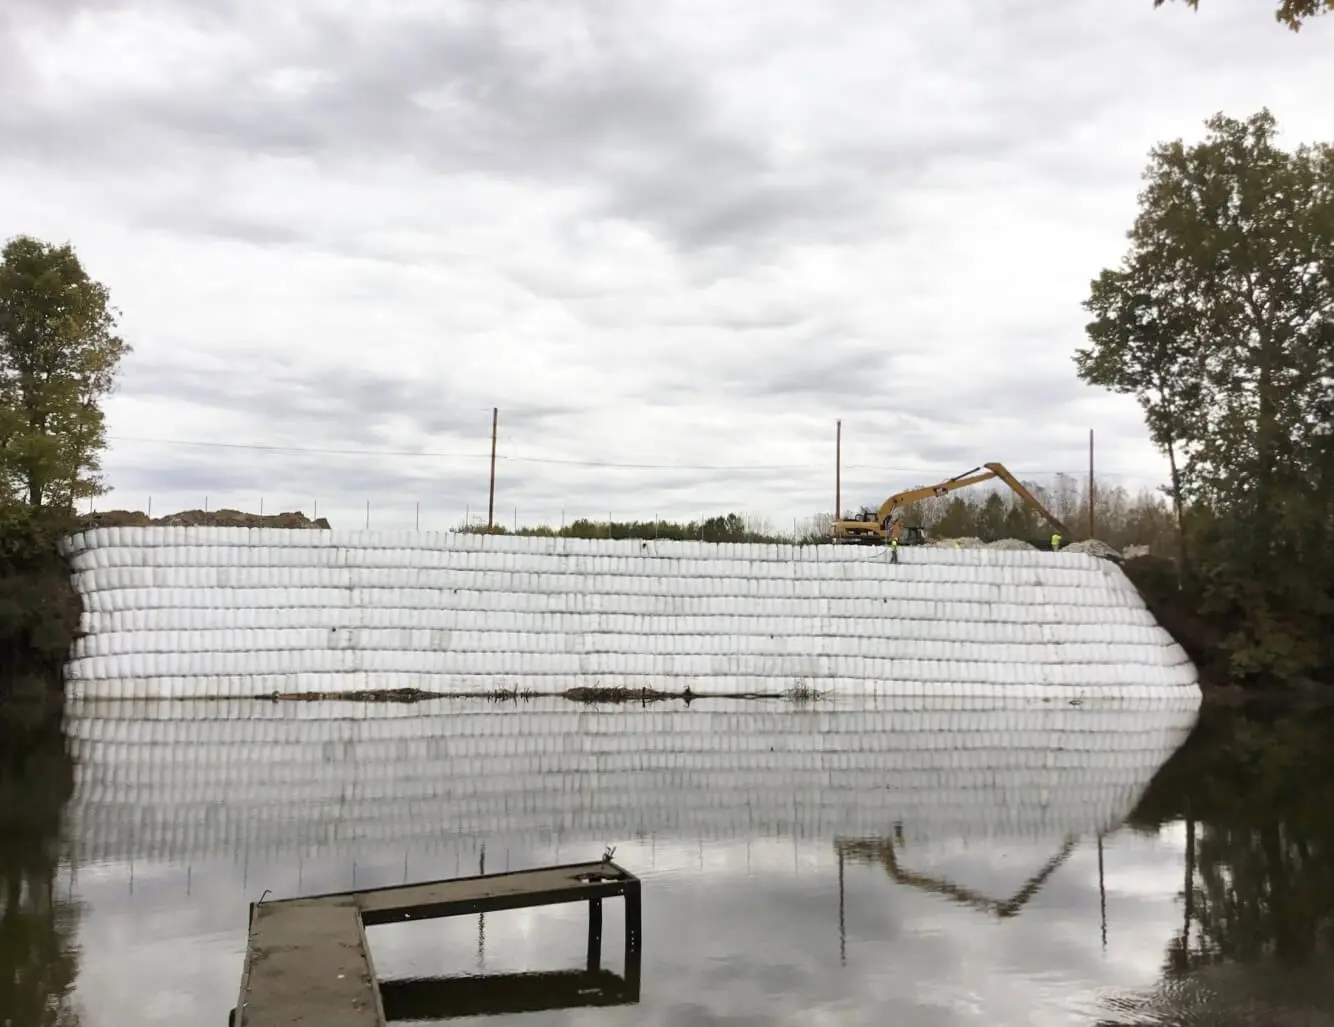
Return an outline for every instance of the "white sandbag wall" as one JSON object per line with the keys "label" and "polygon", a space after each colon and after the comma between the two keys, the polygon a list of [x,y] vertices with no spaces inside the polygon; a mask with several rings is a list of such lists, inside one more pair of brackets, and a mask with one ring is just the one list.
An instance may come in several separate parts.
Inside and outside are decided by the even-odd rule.
{"label": "white sandbag wall", "polygon": [[996,695],[1056,698],[1198,695],[1195,669],[1116,565],[1084,554],[997,550],[904,549],[893,565],[886,551],[861,548],[530,538],[425,532],[329,531],[198,527],[120,527],[81,532],[64,543],[86,611],[68,670],[68,694],[75,698],[225,698],[277,693],[413,688],[450,694],[512,688],[559,691],[578,686],[626,687],[718,693],[781,692],[805,686],[840,693]]}
{"label": "white sandbag wall", "polygon": [[888,836],[898,827],[906,841],[972,839],[1048,840],[1106,830],[1125,818],[1158,769],[1190,733],[1196,710],[1159,702],[1092,708],[1061,703],[1002,704],[981,700],[933,704],[911,699],[873,699],[813,709],[722,699],[704,706],[588,708],[551,698],[504,709],[478,700],[444,700],[419,706],[235,701],[71,702],[67,720],[77,777],[66,820],[78,860],[288,857],[572,843],[607,844],[639,837],[678,841]]}

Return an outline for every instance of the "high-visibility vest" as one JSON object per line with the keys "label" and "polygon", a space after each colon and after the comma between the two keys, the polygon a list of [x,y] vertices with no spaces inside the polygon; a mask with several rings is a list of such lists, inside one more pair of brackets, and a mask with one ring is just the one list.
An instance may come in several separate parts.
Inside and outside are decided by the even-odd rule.
{"label": "high-visibility vest", "polygon": [[1055,551],[1059,549],[1061,542],[1061,538],[1060,534],[1054,533],[1051,537],[1052,550]]}

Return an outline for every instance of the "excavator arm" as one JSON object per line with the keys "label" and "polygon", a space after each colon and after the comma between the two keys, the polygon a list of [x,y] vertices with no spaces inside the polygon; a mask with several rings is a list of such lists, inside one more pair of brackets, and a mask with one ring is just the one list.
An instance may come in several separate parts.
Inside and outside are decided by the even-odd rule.
{"label": "excavator arm", "polygon": [[1026,503],[1033,508],[1063,536],[1069,537],[1068,529],[1000,463],[990,462],[962,474],[933,485],[917,487],[894,494],[884,501],[874,515],[874,520],[835,520],[833,527],[834,540],[883,541],[889,537],[893,515],[899,509],[912,503],[935,497],[941,497],[961,488],[998,478],[1008,486]]}
{"label": "excavator arm", "polygon": [[1001,464],[993,462],[983,465],[1007,485],[1024,501],[1034,509],[1064,538],[1070,538],[1071,534],[1066,526],[1057,518],[1018,480]]}

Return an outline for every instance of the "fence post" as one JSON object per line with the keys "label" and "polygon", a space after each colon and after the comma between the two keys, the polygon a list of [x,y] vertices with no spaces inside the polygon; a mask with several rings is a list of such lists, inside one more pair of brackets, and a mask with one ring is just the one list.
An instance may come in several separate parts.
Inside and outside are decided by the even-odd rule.
{"label": "fence post", "polygon": [[148,503],[146,512],[149,519],[152,520],[152,498],[151,493],[148,498]]}
{"label": "fence post", "polygon": [[365,526],[368,530],[370,521],[370,502],[369,497],[366,502],[366,511]]}
{"label": "fence post", "polygon": [[204,509],[205,514],[209,511],[209,498],[206,494],[205,498]]}
{"label": "fence post", "polygon": [[420,501],[417,501],[416,503],[415,526],[416,530],[420,530]]}
{"label": "fence post", "polygon": [[262,495],[261,498],[259,508],[259,513],[261,517],[264,515],[264,498]]}

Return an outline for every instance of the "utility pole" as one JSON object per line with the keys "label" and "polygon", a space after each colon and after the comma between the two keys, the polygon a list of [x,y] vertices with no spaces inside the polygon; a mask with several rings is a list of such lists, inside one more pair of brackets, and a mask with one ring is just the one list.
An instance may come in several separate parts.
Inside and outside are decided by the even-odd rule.
{"label": "utility pole", "polygon": [[496,461],[498,417],[498,408],[493,407],[493,415],[490,462],[490,477],[488,507],[488,531],[492,530],[494,526],[495,471]]}
{"label": "utility pole", "polygon": [[836,495],[834,513],[834,521],[841,520],[841,418],[836,423]]}
{"label": "utility pole", "polygon": [[1089,429],[1089,473],[1088,496],[1088,535],[1091,539],[1095,536],[1095,514],[1094,510],[1095,500],[1094,459],[1094,429]]}

